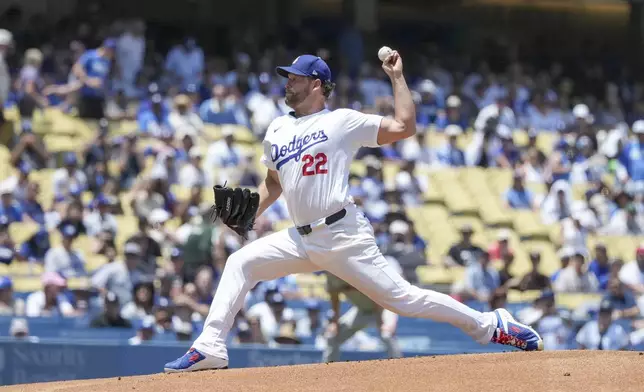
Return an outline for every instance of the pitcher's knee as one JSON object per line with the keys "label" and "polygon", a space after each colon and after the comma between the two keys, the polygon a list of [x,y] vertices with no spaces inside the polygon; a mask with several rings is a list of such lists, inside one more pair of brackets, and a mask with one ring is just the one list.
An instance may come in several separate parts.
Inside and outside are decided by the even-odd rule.
{"label": "pitcher's knee", "polygon": [[231,254],[227,259],[225,266],[225,270],[230,270],[230,272],[238,274],[242,274],[247,277],[250,277],[251,273],[251,268],[249,268],[250,262],[252,259],[245,254],[248,252],[243,252],[243,248]]}

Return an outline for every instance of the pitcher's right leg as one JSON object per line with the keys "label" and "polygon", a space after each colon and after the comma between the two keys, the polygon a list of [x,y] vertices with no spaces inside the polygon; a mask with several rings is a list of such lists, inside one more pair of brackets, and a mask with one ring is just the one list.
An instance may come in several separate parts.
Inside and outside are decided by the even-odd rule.
{"label": "pitcher's right leg", "polygon": [[259,239],[250,243],[230,256],[227,261],[202,332],[188,352],[182,357],[165,365],[165,372],[182,372],[200,370],[225,368],[228,364],[228,357],[225,344],[228,333],[232,326],[235,317],[243,305],[246,294],[260,281],[270,280],[296,273],[314,272],[321,269],[310,262],[301,242],[300,236],[293,227]]}

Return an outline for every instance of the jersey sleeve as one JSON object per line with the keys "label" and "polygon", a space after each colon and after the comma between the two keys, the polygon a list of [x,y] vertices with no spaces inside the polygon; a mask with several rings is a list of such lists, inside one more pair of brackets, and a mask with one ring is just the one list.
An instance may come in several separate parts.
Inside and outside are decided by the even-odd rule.
{"label": "jersey sleeve", "polygon": [[342,111],[343,124],[342,125],[347,131],[351,140],[360,147],[380,147],[377,141],[378,133],[383,116],[363,113],[349,109],[337,109]]}
{"label": "jersey sleeve", "polygon": [[262,143],[262,155],[260,160],[268,169],[273,170],[277,170],[276,166],[272,159],[272,143],[270,140],[271,135],[273,134],[279,125],[280,118],[277,118],[270,124],[268,128],[264,139]]}

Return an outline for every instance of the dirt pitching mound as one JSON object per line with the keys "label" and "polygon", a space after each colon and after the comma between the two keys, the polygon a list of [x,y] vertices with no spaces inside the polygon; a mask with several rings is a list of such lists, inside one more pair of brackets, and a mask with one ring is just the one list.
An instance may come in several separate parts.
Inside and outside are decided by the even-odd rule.
{"label": "dirt pitching mound", "polygon": [[595,391],[644,391],[644,353],[630,352],[565,351],[561,352],[483,354],[423,357],[391,360],[236,369],[179,374],[159,374],[144,376],[46,383],[3,387],[0,391],[48,392],[53,391],[78,392],[127,392],[232,391],[307,391],[312,392],[355,391],[431,391],[454,392],[489,391],[501,392],[538,391],[590,392]]}

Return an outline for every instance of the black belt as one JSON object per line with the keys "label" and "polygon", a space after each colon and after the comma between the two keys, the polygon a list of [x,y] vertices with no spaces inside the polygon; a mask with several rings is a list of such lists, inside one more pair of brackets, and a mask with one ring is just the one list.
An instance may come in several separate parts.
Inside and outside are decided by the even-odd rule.
{"label": "black belt", "polygon": [[[325,218],[325,224],[330,225],[337,222],[345,217],[347,212],[345,208]],[[307,235],[311,233],[312,229],[311,225],[301,226],[296,228],[300,235]]]}

